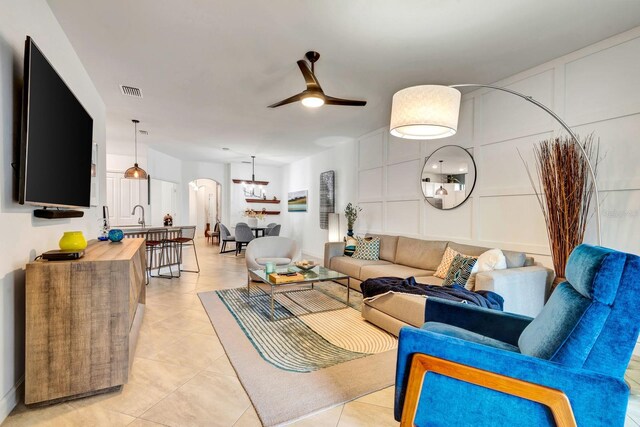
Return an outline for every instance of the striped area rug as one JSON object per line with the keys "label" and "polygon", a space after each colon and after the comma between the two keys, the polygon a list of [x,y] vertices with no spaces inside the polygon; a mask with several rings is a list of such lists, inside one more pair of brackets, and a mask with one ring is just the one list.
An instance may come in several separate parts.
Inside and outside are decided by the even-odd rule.
{"label": "striped area rug", "polygon": [[[354,299],[353,307],[345,307],[342,298],[337,296],[344,287],[334,283],[317,284],[315,289],[303,289],[276,295],[274,309],[274,321],[270,320],[270,296],[259,287],[251,286],[251,296],[247,296],[247,287],[216,291],[218,296],[233,316],[247,337],[263,359],[280,369],[295,372],[311,372],[356,359],[394,349],[397,345],[397,338],[363,320],[357,308],[361,302],[358,294]],[[314,311],[342,308],[334,311],[308,314],[298,317],[290,317],[307,313],[306,309]]]}

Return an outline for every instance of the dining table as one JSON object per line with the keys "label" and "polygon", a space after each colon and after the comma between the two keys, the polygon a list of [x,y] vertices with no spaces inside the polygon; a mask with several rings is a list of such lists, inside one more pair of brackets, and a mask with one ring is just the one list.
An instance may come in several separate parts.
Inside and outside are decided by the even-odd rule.
{"label": "dining table", "polygon": [[257,226],[255,227],[250,227],[254,234],[256,238],[261,237],[262,237],[265,235],[265,231],[267,228],[268,227]]}

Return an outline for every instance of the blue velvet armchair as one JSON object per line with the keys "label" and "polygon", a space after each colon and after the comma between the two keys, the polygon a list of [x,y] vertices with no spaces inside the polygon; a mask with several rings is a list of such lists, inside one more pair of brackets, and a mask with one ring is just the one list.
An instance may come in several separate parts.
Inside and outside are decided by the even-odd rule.
{"label": "blue velvet armchair", "polygon": [[405,327],[400,330],[396,379],[395,418],[407,426],[545,426],[549,425],[624,426],[629,389],[622,379],[637,340],[640,324],[640,257],[600,247],[581,245],[571,253],[566,270],[567,281],[558,286],[541,312],[535,319],[436,299],[428,299],[425,311],[425,324],[420,328]]}

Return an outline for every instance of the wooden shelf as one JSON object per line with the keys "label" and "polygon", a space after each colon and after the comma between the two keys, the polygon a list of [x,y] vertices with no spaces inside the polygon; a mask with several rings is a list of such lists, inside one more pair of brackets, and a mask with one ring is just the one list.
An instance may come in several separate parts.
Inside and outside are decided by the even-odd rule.
{"label": "wooden shelf", "polygon": [[257,181],[238,179],[232,179],[233,183],[238,184],[247,183],[245,184],[262,185],[267,185],[270,183],[267,181]]}
{"label": "wooden shelf", "polygon": [[249,198],[245,199],[247,203],[257,203],[274,204],[278,204],[282,201],[280,200],[266,199],[252,199]]}
{"label": "wooden shelf", "polygon": [[280,211],[267,211],[262,213],[265,213],[263,214],[270,215],[279,215],[280,213]]}

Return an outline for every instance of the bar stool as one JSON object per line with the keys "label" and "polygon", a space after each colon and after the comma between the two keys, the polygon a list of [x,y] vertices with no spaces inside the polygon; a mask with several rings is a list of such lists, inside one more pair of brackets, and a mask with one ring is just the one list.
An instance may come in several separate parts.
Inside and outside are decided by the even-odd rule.
{"label": "bar stool", "polygon": [[[180,231],[178,237],[168,240],[177,246],[178,260],[178,277],[180,277],[180,272],[188,272],[199,273],[200,271],[199,263],[194,238],[195,238],[196,228],[195,226],[186,226],[180,228]],[[182,261],[183,247],[186,246],[192,246],[193,248],[197,266],[197,270],[187,270],[181,268]]]}
{"label": "bar stool", "polygon": [[[164,261],[168,259],[167,248],[170,246],[167,238],[168,234],[166,229],[162,228],[152,228],[147,230],[145,240],[146,252],[148,260],[147,267],[147,280],[146,282],[148,285],[150,277],[173,278],[173,274],[170,261],[165,265],[169,267],[169,275],[164,275],[160,272],[161,267],[165,266]],[[156,276],[151,275],[154,268],[154,259],[156,264],[155,268],[159,271]]]}

